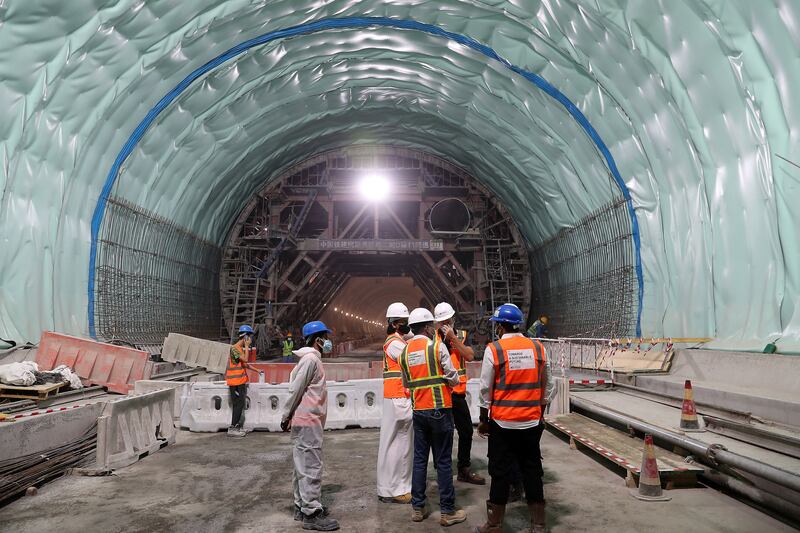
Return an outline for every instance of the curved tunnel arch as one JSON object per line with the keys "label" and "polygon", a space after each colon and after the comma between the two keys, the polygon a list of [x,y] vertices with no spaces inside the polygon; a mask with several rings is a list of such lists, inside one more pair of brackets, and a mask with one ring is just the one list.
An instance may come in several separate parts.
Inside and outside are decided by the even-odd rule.
{"label": "curved tunnel arch", "polygon": [[641,335],[641,309],[644,292],[644,285],[640,251],[641,246],[638,225],[630,193],[619,171],[612,155],[598,133],[585,116],[567,97],[542,77],[512,64],[500,56],[492,49],[466,36],[447,31],[433,25],[410,20],[401,20],[377,17],[361,18],[360,17],[322,20],[268,33],[235,46],[192,72],[154,106],[136,128],[115,159],[97,203],[92,220],[92,234],[89,260],[88,307],[89,334],[96,339],[94,309],[97,244],[106,202],[118,177],[120,168],[161,112],[165,109],[185,90],[198,79],[226,62],[250,49],[279,39],[336,28],[354,28],[389,27],[416,30],[443,37],[480,53],[490,59],[497,61],[509,70],[523,77],[564,106],[570,114],[592,140],[608,166],[609,171],[625,199],[631,219],[639,300],[636,322],[636,335]]}
{"label": "curved tunnel arch", "polygon": [[[276,29],[331,17],[376,16],[423,21],[483,41],[512,62],[554,81],[599,129],[631,190],[642,231],[645,292],[642,327],[647,335],[708,335],[725,339],[718,346],[759,348],[777,337],[783,350],[799,347],[800,256],[798,252],[797,169],[787,162],[798,149],[798,59],[789,52],[800,46],[795,34],[800,12],[792,3],[776,0],[759,3],[731,0],[724,9],[712,2],[650,2],[602,0],[590,4],[456,0],[433,3],[405,2],[279,0],[255,5],[247,0],[199,0],[191,4],[122,1],[111,5],[95,0],[81,0],[83,8],[36,0],[8,6],[0,33],[0,62],[8,73],[0,94],[8,119],[0,132],[5,164],[0,167],[0,238],[9,252],[0,258],[0,330],[5,338],[36,340],[41,329],[55,329],[81,335],[86,333],[86,251],[89,243],[88,202],[97,197],[103,176],[99,173],[155,99],[210,57],[211,42],[221,49]],[[515,189],[549,187],[549,181],[499,170],[500,181]],[[443,143],[436,151],[466,165],[489,167],[491,163],[466,150],[456,158]],[[294,55],[297,47],[318,40],[308,36],[285,41],[274,49],[277,55]],[[302,151],[283,150],[284,163],[304,158]],[[433,56],[410,39],[410,55]],[[558,231],[576,221],[543,219]],[[464,70],[465,76],[479,81],[492,73]],[[526,214],[525,226],[536,225],[536,217]],[[519,160],[524,154],[515,151],[507,159]],[[331,114],[326,134],[334,134]],[[355,124],[346,133],[359,132]]]}

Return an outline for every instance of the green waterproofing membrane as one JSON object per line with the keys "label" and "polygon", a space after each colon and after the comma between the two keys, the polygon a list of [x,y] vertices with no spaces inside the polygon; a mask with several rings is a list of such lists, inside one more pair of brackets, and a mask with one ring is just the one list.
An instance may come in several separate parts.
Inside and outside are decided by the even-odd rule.
{"label": "green waterproofing membrane", "polygon": [[[0,6],[0,151],[0,244],[0,338],[35,341],[43,328],[86,336],[92,216],[114,160],[149,111],[190,73],[232,47],[270,32],[325,19],[349,17],[386,17],[429,24],[491,47],[500,57],[547,80],[579,108],[608,147],[632,199],[640,231],[644,285],[641,327],[645,336],[705,336],[718,338],[712,347],[756,350],[777,337],[779,350],[800,351],[800,170],[782,159],[800,160],[800,4],[792,1],[498,1],[229,1],[29,0]],[[423,149],[466,167],[504,202],[532,247],[620,195],[601,152],[564,106],[498,61],[442,36],[406,29],[379,27],[327,30],[276,40],[238,55],[191,84],[157,117],[121,167],[111,194],[158,215],[219,246],[247,199],[279,170],[321,151],[353,144],[393,143]]]}

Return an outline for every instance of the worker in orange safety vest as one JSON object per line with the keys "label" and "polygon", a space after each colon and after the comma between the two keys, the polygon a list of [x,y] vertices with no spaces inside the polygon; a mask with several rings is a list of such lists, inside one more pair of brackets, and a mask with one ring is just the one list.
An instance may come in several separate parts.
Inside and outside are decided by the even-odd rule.
{"label": "worker in orange safety vest", "polygon": [[543,413],[548,397],[546,393],[549,379],[545,349],[539,341],[527,338],[519,331],[523,320],[523,313],[517,306],[508,303],[498,306],[490,320],[495,323],[498,340],[487,345],[482,365],[480,391],[480,420],[478,431],[481,436],[488,436],[488,457],[491,480],[487,512],[487,522],[475,531],[479,533],[501,533],[514,465],[519,467],[531,518],[531,531],[541,533],[545,532],[545,504],[542,479],[543,473],[540,448],[540,441],[544,427]]}
{"label": "worker in orange safety vest", "polygon": [[474,351],[472,347],[465,344],[467,332],[463,330],[455,331],[454,326],[455,311],[449,303],[441,302],[434,308],[434,315],[437,325],[437,336],[446,346],[451,356],[451,360],[459,375],[459,382],[452,390],[452,409],[455,428],[458,435],[457,468],[457,477],[458,481],[479,485],[485,485],[485,478],[471,471],[471,453],[473,433],[473,425],[470,411],[466,398],[466,388],[467,380],[466,361],[474,361]]}
{"label": "worker in orange safety vest", "polygon": [[243,437],[247,434],[244,429],[248,377],[246,372],[254,331],[250,325],[242,325],[238,330],[239,337],[237,343],[231,346],[226,366],[225,379],[228,386],[232,407],[232,420],[228,432],[228,436],[235,437]]}
{"label": "worker in orange safety vest", "polygon": [[414,335],[408,342],[400,357],[403,385],[410,390],[413,413],[414,443],[414,454],[411,491],[412,521],[420,522],[429,516],[430,512],[426,499],[427,465],[431,449],[437,466],[437,481],[439,492],[440,514],[440,525],[449,526],[466,520],[465,511],[455,508],[455,495],[452,476],[452,454],[453,428],[451,388],[459,383],[458,371],[453,367],[447,348],[437,340],[433,314],[428,309],[418,308],[409,313],[408,323]]}
{"label": "worker in orange safety vest", "polygon": [[383,380],[384,398],[383,402],[377,465],[377,493],[380,501],[386,503],[408,504],[411,500],[411,487],[413,452],[412,410],[409,390],[403,387],[399,358],[406,345],[405,337],[410,331],[408,324],[409,311],[403,303],[395,302],[388,306],[386,314],[388,335],[383,347]]}

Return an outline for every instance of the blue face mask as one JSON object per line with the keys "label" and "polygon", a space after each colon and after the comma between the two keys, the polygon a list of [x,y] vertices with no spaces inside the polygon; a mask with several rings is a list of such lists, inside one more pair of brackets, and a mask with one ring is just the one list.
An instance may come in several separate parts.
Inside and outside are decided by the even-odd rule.
{"label": "blue face mask", "polygon": [[324,339],[322,346],[322,353],[327,354],[332,352],[333,348],[333,344],[331,340],[329,339]]}

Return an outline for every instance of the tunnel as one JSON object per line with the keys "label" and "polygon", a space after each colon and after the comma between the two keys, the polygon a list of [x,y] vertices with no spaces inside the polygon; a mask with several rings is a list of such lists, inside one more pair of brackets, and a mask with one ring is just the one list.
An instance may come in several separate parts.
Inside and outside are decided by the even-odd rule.
{"label": "tunnel", "polygon": [[[458,308],[458,320],[485,335],[492,308],[509,300],[523,308],[528,325],[540,314],[551,316],[551,334],[564,337],[708,337],[717,349],[758,350],[770,342],[786,353],[800,350],[800,186],[800,57],[800,6],[791,0],[707,2],[592,1],[307,1],[38,1],[0,5],[0,101],[3,105],[0,177],[0,338],[11,343],[35,342],[44,329],[143,346],[160,344],[170,331],[225,341],[241,323],[252,323],[271,335],[322,317],[341,338],[382,337],[386,305],[399,299],[411,307],[449,301]],[[358,190],[360,181],[378,176],[386,199]]]}

